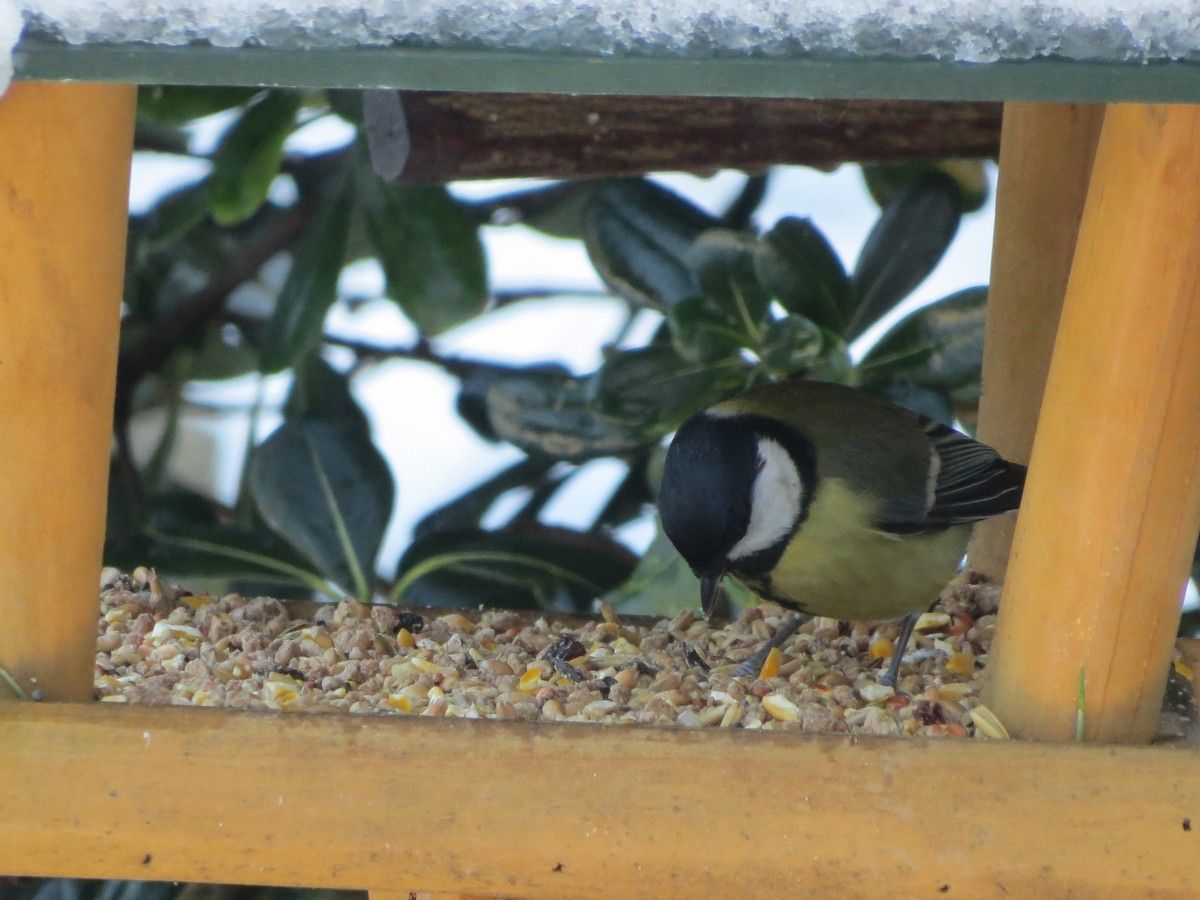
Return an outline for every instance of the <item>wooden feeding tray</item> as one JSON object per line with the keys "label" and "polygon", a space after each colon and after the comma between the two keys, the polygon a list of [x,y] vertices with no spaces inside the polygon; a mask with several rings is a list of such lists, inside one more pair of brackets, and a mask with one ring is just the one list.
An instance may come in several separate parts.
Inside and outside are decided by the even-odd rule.
{"label": "wooden feeding tray", "polygon": [[[52,703],[0,702],[0,873],[326,886],[507,896],[729,896],[749,893],[1041,895],[1200,892],[1200,759],[1194,751],[1139,747],[1153,735],[1179,618],[1178,603],[1200,522],[1200,153],[1200,68],[1192,63],[1036,60],[970,65],[916,59],[560,54],[496,49],[213,48],[143,44],[70,46],[27,35],[16,54],[19,82],[0,101],[0,573],[0,661],[22,683],[36,682]],[[212,83],[398,87],[408,90],[650,94],[1005,103],[980,434],[1010,457],[1031,460],[1030,479],[1015,532],[984,699],[1015,735],[1045,741],[972,742],[388,718],[278,714],[92,703],[96,582],[103,528],[135,83]],[[1009,541],[997,525],[976,536],[975,564],[999,574]],[[1087,674],[1085,743],[1074,743],[1080,670]]]}

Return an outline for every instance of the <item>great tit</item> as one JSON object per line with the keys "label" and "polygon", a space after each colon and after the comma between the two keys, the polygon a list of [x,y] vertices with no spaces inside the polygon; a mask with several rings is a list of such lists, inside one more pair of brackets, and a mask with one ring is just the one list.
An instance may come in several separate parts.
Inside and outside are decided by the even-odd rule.
{"label": "great tit", "polygon": [[667,452],[657,504],[665,533],[701,581],[701,606],[710,611],[722,578],[729,574],[760,596],[802,613],[845,620],[905,619],[883,683],[895,685],[904,651],[918,614],[928,609],[957,570],[966,549],[970,523],[1016,509],[1022,496],[1026,467],[1004,460],[994,449],[941,424],[854,388],[808,380],[790,380],[756,387],[693,416],[679,428]]}

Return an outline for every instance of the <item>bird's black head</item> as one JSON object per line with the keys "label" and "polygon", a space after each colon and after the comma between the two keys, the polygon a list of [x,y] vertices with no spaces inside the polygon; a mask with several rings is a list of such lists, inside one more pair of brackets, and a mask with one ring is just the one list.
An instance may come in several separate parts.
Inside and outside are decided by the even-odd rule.
{"label": "bird's black head", "polygon": [[725,571],[728,553],[746,531],[750,520],[753,486],[758,470],[757,435],[737,418],[720,418],[702,413],[690,419],[678,430],[667,453],[658,500],[658,509],[665,533],[692,569],[701,577],[719,575]]}
{"label": "bird's black head", "polygon": [[805,518],[816,480],[814,448],[805,438],[782,422],[758,415],[725,415],[708,412],[693,417],[679,429],[667,454],[658,501],[659,512],[665,533],[702,582],[706,600],[714,596],[718,579],[727,571],[749,576],[763,575],[773,569],[796,528]]}

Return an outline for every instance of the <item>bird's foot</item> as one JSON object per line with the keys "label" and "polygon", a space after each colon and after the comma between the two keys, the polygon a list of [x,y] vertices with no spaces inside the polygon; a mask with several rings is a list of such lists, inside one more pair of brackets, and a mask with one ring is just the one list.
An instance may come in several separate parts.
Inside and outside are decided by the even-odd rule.
{"label": "bird's foot", "polygon": [[734,677],[745,678],[754,678],[758,676],[767,658],[772,650],[786,642],[811,616],[802,613],[798,613],[776,631],[774,635],[768,640],[750,657],[737,666],[733,673]]}

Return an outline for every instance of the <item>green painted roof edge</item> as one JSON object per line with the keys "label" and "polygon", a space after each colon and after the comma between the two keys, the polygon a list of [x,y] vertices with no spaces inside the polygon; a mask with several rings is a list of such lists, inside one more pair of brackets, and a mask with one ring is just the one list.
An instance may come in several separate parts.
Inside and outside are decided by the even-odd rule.
{"label": "green painted roof edge", "polygon": [[776,58],[593,57],[463,49],[370,48],[364,47],[298,49],[186,47],[140,44],[75,46],[26,36],[13,52],[17,79],[210,85],[215,84],[311,87],[387,87],[428,90],[716,96],[784,96],[839,99],[1010,100],[1101,102],[1200,102],[1200,63],[1166,62],[1146,64],[1066,61],[1052,59],[976,64],[924,60]]}

